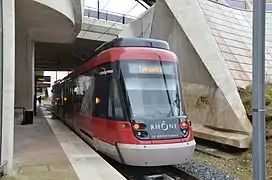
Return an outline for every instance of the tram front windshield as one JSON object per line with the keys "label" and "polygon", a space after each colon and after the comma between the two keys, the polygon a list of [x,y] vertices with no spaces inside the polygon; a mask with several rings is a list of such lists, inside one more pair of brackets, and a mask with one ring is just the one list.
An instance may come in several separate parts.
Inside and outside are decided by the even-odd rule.
{"label": "tram front windshield", "polygon": [[183,114],[182,103],[180,95],[180,91],[179,80],[177,70],[177,64],[172,62],[150,61],[126,61],[121,63],[121,69],[124,80],[128,98],[130,104],[132,117],[134,119],[156,119],[176,117]]}

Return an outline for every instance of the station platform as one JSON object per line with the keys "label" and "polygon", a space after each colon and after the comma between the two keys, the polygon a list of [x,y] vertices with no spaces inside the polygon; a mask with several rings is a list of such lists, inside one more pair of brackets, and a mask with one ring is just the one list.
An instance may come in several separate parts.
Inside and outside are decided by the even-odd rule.
{"label": "station platform", "polygon": [[50,113],[45,106],[39,109],[37,115],[34,119],[34,123],[30,125],[20,125],[22,118],[21,114],[15,114],[14,164],[15,170],[13,174],[8,176],[2,177],[1,180],[121,180],[126,179],[91,148],[73,132],[57,119],[51,119]]}

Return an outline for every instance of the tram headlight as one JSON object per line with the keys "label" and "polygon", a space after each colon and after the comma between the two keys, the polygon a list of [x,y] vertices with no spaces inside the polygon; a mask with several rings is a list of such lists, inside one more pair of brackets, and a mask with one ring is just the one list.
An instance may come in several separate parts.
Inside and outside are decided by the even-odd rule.
{"label": "tram headlight", "polygon": [[182,132],[180,132],[183,138],[185,138],[189,135],[189,131],[184,129],[182,130],[180,131]]}
{"label": "tram headlight", "polygon": [[180,123],[180,126],[182,129],[187,128],[188,124],[184,121]]}
{"label": "tram headlight", "polygon": [[146,125],[142,123],[136,123],[134,124],[133,125],[133,129],[137,131],[140,130],[142,130],[146,128]]}
{"label": "tram headlight", "polygon": [[189,134],[189,130],[190,122],[186,121],[182,121],[181,123],[180,121],[180,132],[183,138],[186,138]]}
{"label": "tram headlight", "polygon": [[136,136],[143,138],[147,137],[148,135],[149,134],[145,131],[136,131],[135,135],[136,133]]}
{"label": "tram headlight", "polygon": [[144,138],[148,136],[148,133],[144,130],[146,129],[146,125],[143,123],[136,123],[132,125],[133,131],[135,135],[136,136],[140,138]]}

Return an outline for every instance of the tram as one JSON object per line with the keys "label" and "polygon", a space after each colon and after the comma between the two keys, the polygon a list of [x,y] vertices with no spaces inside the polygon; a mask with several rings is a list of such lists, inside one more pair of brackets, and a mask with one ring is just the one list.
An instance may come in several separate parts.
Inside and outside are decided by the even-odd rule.
{"label": "tram", "polygon": [[133,166],[161,166],[178,164],[182,164],[190,160],[195,149],[196,144],[194,138],[191,124],[185,109],[181,87],[179,69],[179,62],[177,56],[169,50],[169,46],[167,42],[153,39],[135,38],[118,38],[105,43],[96,49],[95,53],[90,60],[61,80],[57,81],[53,86],[53,95],[52,100],[53,114],[60,119],[86,141],[97,150],[121,163]]}

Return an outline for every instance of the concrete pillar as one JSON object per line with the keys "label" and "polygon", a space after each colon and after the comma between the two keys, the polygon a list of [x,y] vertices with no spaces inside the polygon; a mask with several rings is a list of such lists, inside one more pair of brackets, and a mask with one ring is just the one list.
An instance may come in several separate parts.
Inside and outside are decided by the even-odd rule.
{"label": "concrete pillar", "polygon": [[2,115],[2,135],[1,158],[2,164],[5,160],[8,162],[7,166],[6,173],[10,174],[13,169],[13,157],[14,149],[13,151],[14,137],[14,94],[15,72],[15,6],[14,0],[2,0],[3,4],[3,75],[2,79],[3,84]]}
{"label": "concrete pillar", "polygon": [[27,32],[28,31],[23,29],[25,28],[20,24],[21,22],[16,18],[16,61],[15,59],[16,64],[16,68],[15,72],[16,76],[15,85],[15,107],[23,107],[27,109],[27,111],[33,111],[34,89],[34,78],[35,74],[34,69],[34,58],[35,56],[34,51],[35,53],[34,43],[31,39]]}

